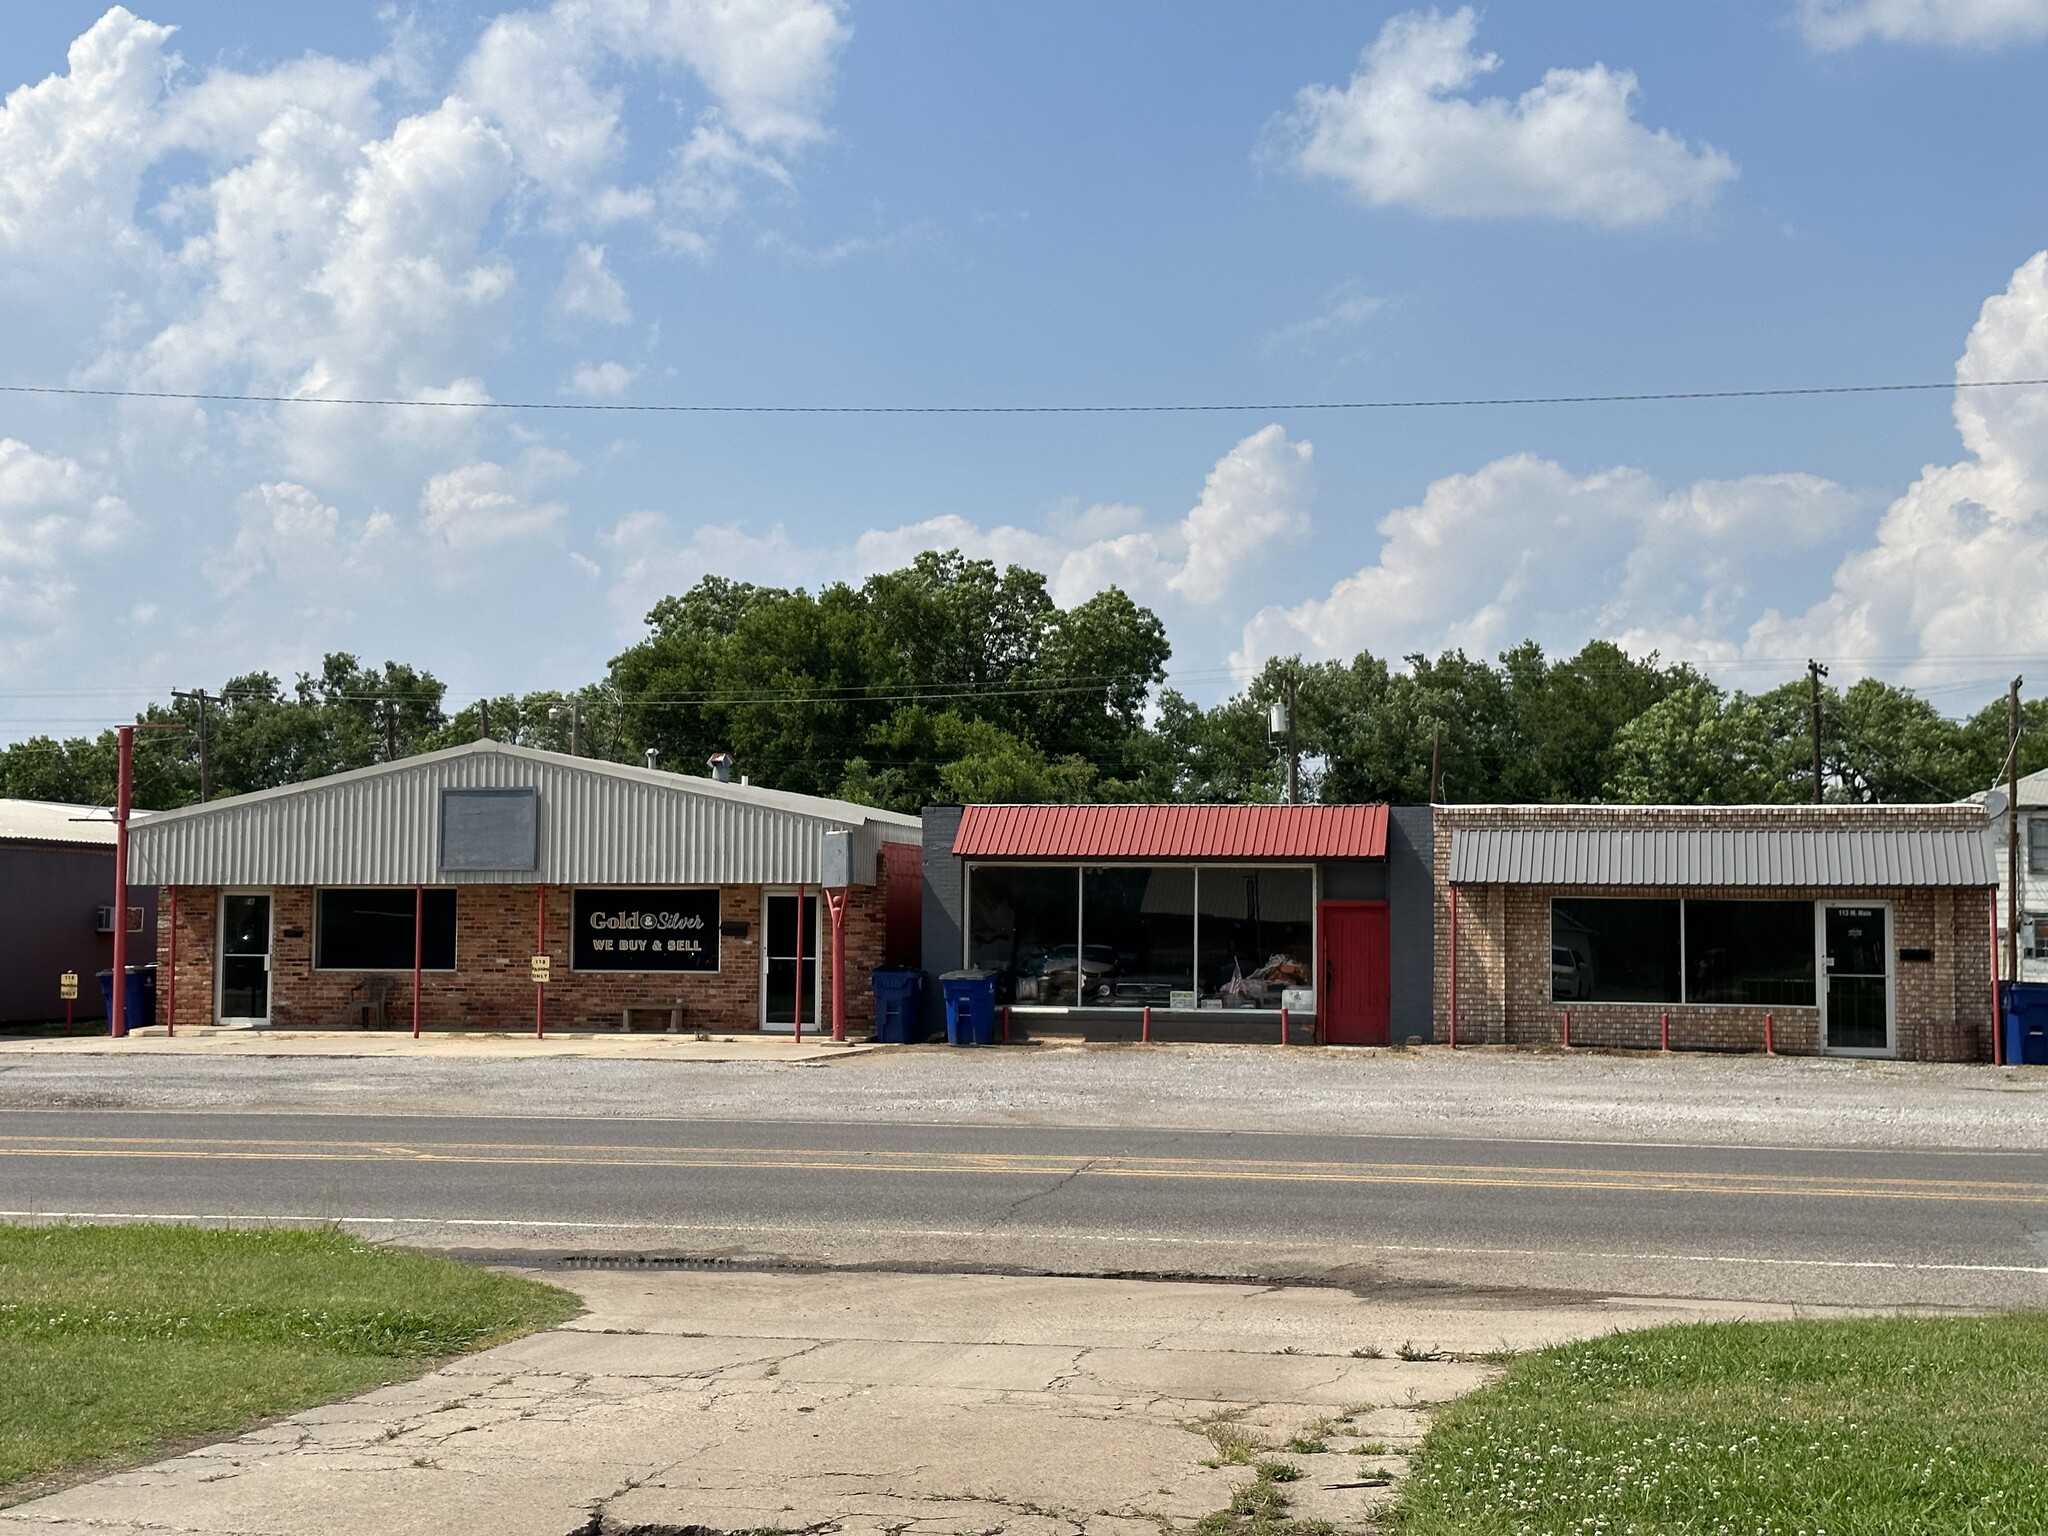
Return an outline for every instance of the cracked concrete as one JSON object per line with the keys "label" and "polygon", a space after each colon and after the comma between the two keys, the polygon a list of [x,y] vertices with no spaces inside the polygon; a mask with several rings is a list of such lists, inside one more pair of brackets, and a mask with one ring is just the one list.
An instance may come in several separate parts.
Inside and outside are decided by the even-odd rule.
{"label": "cracked concrete", "polygon": [[[1305,1476],[1287,1486],[1297,1515],[1364,1531],[1437,1405],[1482,1384],[1495,1368],[1476,1356],[1668,1321],[1788,1315],[1787,1307],[1615,1298],[1563,1307],[1468,1299],[1412,1303],[1307,1288],[917,1274],[597,1273],[543,1276],[578,1290],[590,1310],[571,1324],[457,1361],[423,1378],[306,1411],[241,1437],[1,1511],[0,1536],[325,1536],[332,1532],[562,1536],[775,1531],[864,1536],[1162,1536],[1226,1504],[1251,1467],[1226,1463],[1197,1422],[1220,1413]],[[1325,1449],[1284,1450],[1304,1434]]]}

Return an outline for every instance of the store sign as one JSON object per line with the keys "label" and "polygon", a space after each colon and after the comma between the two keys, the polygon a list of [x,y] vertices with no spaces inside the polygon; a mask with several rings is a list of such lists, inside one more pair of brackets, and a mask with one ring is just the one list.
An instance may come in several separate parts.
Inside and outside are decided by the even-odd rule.
{"label": "store sign", "polygon": [[77,1000],[79,996],[79,975],[73,971],[67,971],[60,974],[60,1000],[69,1002]]}
{"label": "store sign", "polygon": [[551,983],[551,956],[544,954],[538,954],[531,957],[530,964],[530,979],[536,986]]}
{"label": "store sign", "polygon": [[719,892],[716,888],[581,890],[574,892],[572,960],[576,971],[679,972],[716,972],[719,968]]}

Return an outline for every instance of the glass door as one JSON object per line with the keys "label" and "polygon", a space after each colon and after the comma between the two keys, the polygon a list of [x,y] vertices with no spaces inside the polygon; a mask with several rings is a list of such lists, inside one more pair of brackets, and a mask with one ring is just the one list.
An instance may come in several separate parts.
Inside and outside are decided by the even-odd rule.
{"label": "glass door", "polygon": [[1830,905],[1823,907],[1823,948],[1825,983],[1823,1021],[1825,1050],[1854,1054],[1887,1055],[1893,1052],[1889,964],[1889,909],[1881,905]]}
{"label": "glass door", "polygon": [[223,1023],[268,1023],[270,1008],[271,934],[272,898],[268,893],[229,893],[221,896],[221,921],[218,1019]]}
{"label": "glass door", "polygon": [[[763,945],[763,1029],[772,1032],[792,1032],[794,1027],[798,974],[798,897],[794,891],[765,893]],[[807,892],[802,900],[802,1007],[805,1030],[815,1030],[822,1013],[818,991],[819,975],[818,956],[821,934],[818,896]]]}

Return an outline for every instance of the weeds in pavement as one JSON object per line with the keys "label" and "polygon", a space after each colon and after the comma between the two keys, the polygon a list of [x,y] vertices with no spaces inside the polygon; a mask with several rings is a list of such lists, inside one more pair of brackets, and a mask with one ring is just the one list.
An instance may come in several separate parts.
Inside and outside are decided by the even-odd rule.
{"label": "weeds in pavement", "polygon": [[1216,1452],[1216,1456],[1209,1466],[1250,1465],[1258,1452],[1267,1448],[1263,1442],[1240,1423],[1244,1409],[1217,1411],[1183,1426],[1209,1439]]}
{"label": "weeds in pavement", "polygon": [[1376,1345],[1366,1345],[1350,1350],[1351,1358],[1366,1359],[1379,1359],[1384,1357],[1384,1351]]}
{"label": "weeds in pavement", "polygon": [[1235,1489],[1229,1506],[1204,1517],[1193,1526],[1195,1536],[1330,1536],[1334,1528],[1327,1522],[1293,1518],[1290,1499],[1279,1484],[1287,1479],[1278,1475],[1268,1475],[1268,1468],[1286,1468],[1286,1463],[1262,1462],[1256,1475]]}

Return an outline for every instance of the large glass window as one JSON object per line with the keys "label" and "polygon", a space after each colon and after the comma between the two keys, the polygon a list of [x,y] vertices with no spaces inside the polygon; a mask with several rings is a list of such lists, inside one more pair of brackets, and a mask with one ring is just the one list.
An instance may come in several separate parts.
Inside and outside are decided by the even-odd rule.
{"label": "large glass window", "polygon": [[1682,1001],[1680,953],[1680,903],[1674,899],[1556,898],[1552,904],[1551,996],[1557,1001],[1676,1003]]}
{"label": "large glass window", "polygon": [[1219,1000],[1224,1007],[1279,1007],[1283,989],[1313,985],[1314,882],[1311,870],[1246,867],[1205,867],[1200,871],[1198,989],[1202,1001]]}
{"label": "large glass window", "polygon": [[[323,969],[362,971],[410,971],[414,965],[415,895],[414,889],[345,889],[320,889],[316,899],[316,966]],[[423,969],[452,972],[456,965],[456,892],[449,887],[426,889],[420,938]]]}
{"label": "large glass window", "polygon": [[[997,1000],[1029,1005],[1074,1006],[1081,1000],[1083,964],[1079,951],[1079,870],[1073,866],[1016,866],[981,865],[970,870],[968,966],[998,972]],[[1099,973],[1108,967],[1097,955],[1087,969]]]}
{"label": "large glass window", "polygon": [[2029,873],[2048,874],[2048,815],[2035,815],[2026,818]]}
{"label": "large glass window", "polygon": [[1089,868],[1084,872],[1082,906],[1084,1001],[1087,1005],[1116,1007],[1171,1006],[1174,992],[1189,993],[1194,989],[1194,949],[1195,871],[1183,866]]}
{"label": "large glass window", "polygon": [[1810,902],[1729,900],[1717,901],[1685,901],[1685,1001],[1692,1003],[1768,1006],[1814,1006],[1816,1001],[1814,908]]}

